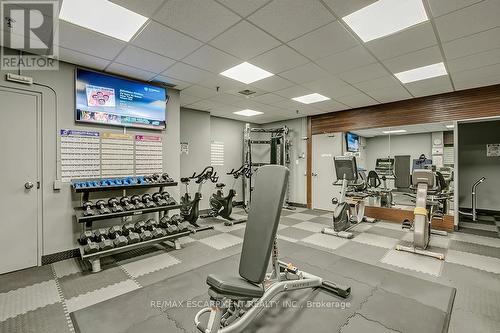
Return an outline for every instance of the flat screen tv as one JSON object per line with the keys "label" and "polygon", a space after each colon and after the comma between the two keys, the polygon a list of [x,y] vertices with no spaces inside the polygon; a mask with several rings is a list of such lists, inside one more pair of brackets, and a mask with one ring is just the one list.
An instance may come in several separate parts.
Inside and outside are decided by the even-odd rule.
{"label": "flat screen tv", "polygon": [[348,132],[346,134],[346,139],[347,151],[350,152],[359,152],[359,136],[355,134]]}
{"label": "flat screen tv", "polygon": [[76,116],[76,122],[93,123],[129,127],[156,129],[164,129],[166,125],[166,110],[167,92],[165,88],[97,72],[76,68]]}

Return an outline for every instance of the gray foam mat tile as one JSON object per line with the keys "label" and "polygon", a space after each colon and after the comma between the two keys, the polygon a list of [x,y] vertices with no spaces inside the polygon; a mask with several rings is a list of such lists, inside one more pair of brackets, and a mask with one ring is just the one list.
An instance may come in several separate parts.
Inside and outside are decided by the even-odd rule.
{"label": "gray foam mat tile", "polygon": [[245,228],[241,228],[243,229],[240,229],[229,231],[229,233],[238,237],[243,238],[244,238]]}
{"label": "gray foam mat tile", "polygon": [[98,273],[92,273],[88,271],[63,277],[59,279],[59,283],[64,296],[67,299],[99,289],[103,288],[107,286],[130,279],[121,268],[115,265],[113,267],[107,268]]}
{"label": "gray foam mat tile", "polygon": [[380,333],[397,333],[398,331],[388,328],[384,326],[380,323],[372,320],[368,320],[359,314],[355,314],[353,317],[349,318],[349,321],[340,328],[340,333],[357,333],[361,332]]}
{"label": "gray foam mat tile", "polygon": [[448,323],[447,317],[447,313],[432,307],[426,306],[412,299],[377,289],[366,301],[358,312],[366,318],[370,320],[375,320],[384,326],[396,331],[412,333],[419,333],[423,332],[430,333],[439,333],[446,332]]}
{"label": "gray foam mat tile", "polygon": [[28,286],[38,283],[50,280],[54,278],[50,264],[45,266],[37,267],[0,275],[0,293],[3,293]]}
{"label": "gray foam mat tile", "polygon": [[278,234],[287,237],[298,240],[300,240],[314,234],[313,232],[308,231],[296,228],[292,226],[278,231]]}
{"label": "gray foam mat tile", "polygon": [[318,217],[313,218],[308,221],[313,222],[325,225],[326,226],[332,226],[333,224],[333,220],[329,218],[323,217],[318,216]]}
{"label": "gray foam mat tile", "polygon": [[458,251],[467,252],[490,257],[500,258],[500,250],[498,247],[494,247],[483,245],[473,243],[469,243],[455,240],[450,241],[449,249]]}
{"label": "gray foam mat tile", "polygon": [[454,309],[458,309],[469,312],[488,317],[494,320],[500,321],[500,292],[497,292],[476,286],[460,286],[460,287],[456,294]]}
{"label": "gray foam mat tile", "polygon": [[395,230],[381,227],[379,227],[375,225],[371,228],[366,230],[365,232],[383,236],[397,239],[401,239],[406,233],[407,232]]}
{"label": "gray foam mat tile", "polygon": [[500,274],[480,270],[454,263],[445,262],[442,271],[441,278],[455,286],[478,286],[485,289],[500,292]]}
{"label": "gray foam mat tile", "polygon": [[375,265],[384,257],[388,250],[384,248],[356,242],[349,242],[336,250],[335,253],[340,256],[348,258],[361,262],[369,264]]}
{"label": "gray foam mat tile", "polygon": [[210,237],[216,235],[223,233],[219,231],[214,229],[209,229],[211,230],[204,230],[190,235],[191,238],[198,240]]}
{"label": "gray foam mat tile", "polygon": [[454,309],[451,316],[449,327],[449,332],[454,333],[469,333],[473,332],[490,333],[496,333],[500,332],[500,321],[492,319],[488,317],[465,311],[458,309]]}
{"label": "gray foam mat tile", "polygon": [[289,226],[293,226],[294,225],[302,222],[302,220],[286,217],[281,217],[280,222],[280,224]]}
{"label": "gray foam mat tile", "polygon": [[294,211],[288,210],[283,209],[281,213],[282,218],[283,217],[287,217],[286,216],[296,213]]}
{"label": "gray foam mat tile", "polygon": [[326,214],[330,212],[322,210],[317,210],[307,209],[301,212],[301,213],[313,215],[317,216],[321,216]]}
{"label": "gray foam mat tile", "polygon": [[65,313],[61,303],[56,303],[38,309],[34,311],[30,311],[24,314],[0,322],[0,332],[11,333],[9,332],[24,333],[66,333],[71,332],[65,317]]}

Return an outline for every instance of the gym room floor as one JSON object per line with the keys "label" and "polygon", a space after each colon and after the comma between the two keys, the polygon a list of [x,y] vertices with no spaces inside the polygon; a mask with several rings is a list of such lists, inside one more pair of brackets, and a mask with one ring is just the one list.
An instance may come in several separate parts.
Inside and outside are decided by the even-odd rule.
{"label": "gym room floor", "polygon": [[[183,314],[186,320],[180,320],[167,310],[158,312],[161,316],[146,318],[143,313],[151,310],[152,302],[160,297],[154,290],[170,290],[174,299],[208,299],[203,281],[210,267],[218,262],[231,265],[236,270],[244,232],[245,224],[228,227],[214,221],[215,230],[200,233],[182,239],[184,249],[180,251],[170,250],[160,245],[114,256],[104,263],[102,273],[91,274],[88,267],[77,258],[0,276],[0,332],[97,332],[152,332],[161,330],[167,332],[195,332],[190,310]],[[329,259],[333,262],[339,258],[364,266],[368,272],[355,277],[359,283],[353,287],[353,296],[369,280],[380,274],[380,269],[397,272],[401,283],[409,281],[426,281],[457,288],[449,323],[449,332],[500,332],[500,239],[491,238],[457,232],[444,236],[431,237],[432,250],[445,252],[445,261],[394,250],[395,245],[409,239],[411,233],[401,230],[399,224],[384,222],[357,225],[352,241],[321,234],[322,228],[331,224],[331,213],[298,208],[294,211],[283,210],[278,234],[281,256],[287,256],[292,248],[310,249],[316,255],[306,258],[306,249],[301,259],[312,267],[322,267]],[[413,332],[417,327],[398,326],[403,322],[420,321],[425,318],[412,318],[417,312],[410,311],[398,321],[369,321],[361,314],[375,296],[373,292],[354,304],[350,321],[328,331],[355,332],[361,327],[373,332]],[[186,288],[175,288],[175,276],[183,279],[183,275],[196,277],[200,282]],[[382,279],[370,285],[376,289],[391,289],[390,283]],[[318,325],[307,320],[314,320],[315,316],[303,316],[297,320],[308,325]],[[421,290],[422,297],[433,298],[429,290]],[[383,308],[388,310],[394,307],[389,298]],[[123,318],[117,321],[111,320],[116,312]],[[236,215],[244,215],[243,211],[237,209]],[[342,271],[335,271],[338,276],[343,277]],[[331,267],[340,269],[336,262]]]}

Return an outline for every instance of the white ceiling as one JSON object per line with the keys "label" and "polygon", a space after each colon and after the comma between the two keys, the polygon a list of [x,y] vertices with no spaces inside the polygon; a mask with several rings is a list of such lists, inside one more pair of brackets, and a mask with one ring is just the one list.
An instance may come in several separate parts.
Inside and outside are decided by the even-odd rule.
{"label": "white ceiling", "polygon": [[[253,122],[262,123],[383,103],[500,83],[500,0],[423,0],[430,20],[392,35],[365,43],[355,36],[340,18],[376,1],[373,0],[110,0],[150,18],[143,29],[128,43],[60,21],[60,56],[62,60],[93,68],[149,81],[160,81],[175,85],[181,91],[181,106],[209,111],[214,115],[236,119],[249,120],[231,113],[248,107],[265,113],[252,118]],[[223,77],[218,73],[246,60],[277,75],[248,85]],[[442,61],[446,66],[450,75],[403,85],[393,77],[394,73]],[[308,105],[289,100],[291,98],[315,92],[331,97],[330,101]],[[245,88],[258,92],[249,99],[237,93]]]}
{"label": "white ceiling", "polygon": [[413,125],[397,126],[392,127],[376,128],[351,131],[353,133],[363,137],[387,136],[390,135],[382,132],[386,131],[405,130],[407,131],[404,133],[396,133],[390,134],[391,136],[412,134],[425,133],[437,132],[446,131],[453,131],[453,128],[447,128],[446,125],[453,125],[453,122],[443,122],[439,123],[433,123]]}

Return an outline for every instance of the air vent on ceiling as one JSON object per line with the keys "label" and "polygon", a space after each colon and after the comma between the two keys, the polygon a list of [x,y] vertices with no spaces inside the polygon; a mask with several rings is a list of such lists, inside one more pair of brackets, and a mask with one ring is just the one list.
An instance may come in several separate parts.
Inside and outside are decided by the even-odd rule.
{"label": "air vent on ceiling", "polygon": [[248,89],[244,89],[246,90],[239,91],[239,93],[244,95],[247,96],[257,93],[254,91],[252,91]]}

